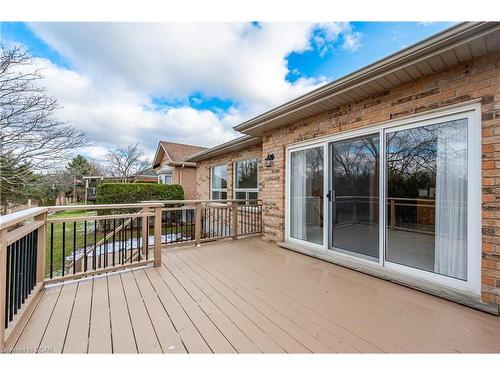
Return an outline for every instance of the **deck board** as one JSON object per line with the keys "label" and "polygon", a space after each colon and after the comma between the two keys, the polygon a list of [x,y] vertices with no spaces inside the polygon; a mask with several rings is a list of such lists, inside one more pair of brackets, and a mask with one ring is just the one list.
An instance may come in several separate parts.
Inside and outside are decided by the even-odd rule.
{"label": "deck board", "polygon": [[199,247],[191,246],[163,249],[162,265],[158,268],[149,267],[53,286],[42,291],[42,296],[15,345],[13,352],[28,351],[78,353],[236,353],[264,353],[393,352],[487,352],[500,353],[500,318],[386,281],[280,248],[254,237],[233,241],[229,240],[206,243]]}
{"label": "deck board", "polygon": [[138,351],[127,304],[121,278],[119,274],[109,277],[108,278],[110,313],[110,320],[112,335],[113,351],[117,353],[137,353]]}
{"label": "deck board", "polygon": [[93,284],[92,305],[91,309],[89,338],[88,353],[112,353],[112,347],[111,328],[108,292],[108,281],[106,277],[94,278]]}
{"label": "deck board", "polygon": [[[295,353],[310,352],[291,335],[283,330],[272,320],[260,311],[257,310],[256,306],[244,300],[236,293],[220,283],[208,273],[205,273],[191,263],[190,264],[193,270],[192,275],[196,271],[200,272],[195,277],[201,285],[205,285],[205,288],[210,288],[221,293],[222,298],[215,295],[214,297],[218,304],[223,305],[224,303],[223,298],[225,297],[230,303],[226,305],[234,312],[238,310],[239,318],[243,318],[243,322],[239,321],[239,326],[243,326],[247,323],[249,335],[256,336],[254,338],[255,342],[259,343],[264,352],[281,352],[283,351]],[[273,340],[271,341],[266,337],[268,336]],[[327,351],[325,347],[321,351]],[[205,277],[204,281],[201,276]]]}
{"label": "deck board", "polygon": [[[353,347],[344,344],[339,340],[329,337],[325,340],[322,336],[326,336],[324,331],[311,329],[309,322],[303,317],[296,314],[286,305],[281,303],[275,299],[268,301],[258,298],[256,294],[252,294],[247,288],[251,288],[254,284],[252,279],[248,284],[242,283],[240,285],[216,270],[216,265],[209,271],[202,268],[195,257],[178,254],[184,258],[185,262],[192,267],[197,269],[213,282],[215,286],[223,290],[231,290],[245,303],[257,310],[259,314],[273,322],[293,339],[293,343],[299,343],[301,347],[292,347],[289,351],[293,353],[298,352],[307,351],[319,353],[338,352],[356,352]],[[204,260],[206,263],[210,262],[209,258]]]}
{"label": "deck board", "polygon": [[58,301],[54,309],[48,324],[46,330],[40,345],[42,348],[49,347],[51,348],[51,352],[56,353],[62,353],[72,312],[77,289],[77,284],[73,283],[70,283],[63,286],[60,293]]}
{"label": "deck board", "polygon": [[126,297],[131,320],[133,326],[133,330],[139,353],[162,353],[162,349],[157,337],[152,323],[143,301],[141,294],[132,272],[125,272],[120,274],[122,281]]}
{"label": "deck board", "polygon": [[161,267],[158,272],[184,309],[203,337],[213,352],[220,353],[232,353],[236,352],[234,347],[220,331],[200,307],[191,297],[186,291],[181,284],[177,281],[166,267]]}
{"label": "deck board", "polygon": [[212,353],[210,348],[196,327],[180,304],[175,298],[161,277],[156,269],[147,269],[145,272],[159,298],[172,321],[173,324],[180,336],[188,352],[193,353]]}
{"label": "deck board", "polygon": [[203,290],[196,285],[178,266],[171,261],[173,257],[167,256],[167,260],[164,264],[171,272],[182,284],[186,290],[197,303],[205,313],[214,323],[222,333],[233,345],[238,352],[243,353],[251,353],[262,352],[245,333],[224,312],[221,305],[217,306],[209,297],[209,294],[205,294]]}
{"label": "deck board", "polygon": [[92,295],[93,281],[90,279],[78,283],[72,314],[70,320],[65,343],[63,350],[64,353],[86,353],[88,349],[88,345],[90,321]]}
{"label": "deck board", "polygon": [[22,353],[25,352],[33,353],[41,350],[46,351],[44,350],[50,351],[50,348],[41,348],[40,345],[44,335],[51,316],[62,289],[61,285],[53,288],[46,289],[40,301],[19,338],[14,346],[14,351]]}
{"label": "deck board", "polygon": [[182,340],[172,323],[169,317],[145,273],[144,270],[133,271],[135,279],[143,297],[143,300],[154,328],[159,342],[164,353],[186,353],[186,350],[182,342]]}

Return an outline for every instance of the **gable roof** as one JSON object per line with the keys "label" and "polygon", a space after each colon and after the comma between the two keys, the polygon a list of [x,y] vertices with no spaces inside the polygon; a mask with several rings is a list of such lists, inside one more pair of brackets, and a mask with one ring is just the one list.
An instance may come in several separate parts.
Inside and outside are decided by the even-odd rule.
{"label": "gable roof", "polygon": [[385,92],[393,88],[434,73],[468,60],[499,51],[500,47],[500,22],[464,22],[453,26],[356,71],[286,103],[239,124],[232,128],[242,133],[255,136],[261,136],[264,132],[346,104]]}
{"label": "gable roof", "polygon": [[181,164],[185,162],[188,157],[192,155],[202,151],[206,149],[206,147],[171,142],[165,141],[160,141],[153,161],[153,168],[157,167],[161,163],[163,154],[165,154],[170,161],[170,163],[177,164]]}

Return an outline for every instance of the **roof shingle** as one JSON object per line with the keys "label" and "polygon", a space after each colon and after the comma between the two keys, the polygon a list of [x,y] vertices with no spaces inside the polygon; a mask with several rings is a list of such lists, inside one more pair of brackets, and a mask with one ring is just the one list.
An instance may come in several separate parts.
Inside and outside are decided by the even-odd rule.
{"label": "roof shingle", "polygon": [[165,141],[161,141],[162,146],[168,154],[172,161],[173,162],[181,162],[190,156],[199,152],[206,149],[206,147],[197,146],[178,143],[169,142]]}

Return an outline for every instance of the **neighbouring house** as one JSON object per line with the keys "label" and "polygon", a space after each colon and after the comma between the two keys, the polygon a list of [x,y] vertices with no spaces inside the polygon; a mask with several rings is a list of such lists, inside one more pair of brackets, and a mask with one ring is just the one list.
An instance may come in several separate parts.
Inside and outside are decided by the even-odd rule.
{"label": "neighbouring house", "polygon": [[476,22],[459,24],[234,127],[243,137],[196,153],[183,161],[197,163],[197,198],[202,199],[262,199],[263,239],[277,243],[283,247],[472,306],[480,308],[500,305],[500,97],[500,22]]}
{"label": "neighbouring house", "polygon": [[178,184],[182,186],[184,190],[185,199],[196,199],[196,177],[197,173],[196,164],[197,163],[186,161],[186,157],[207,149],[204,147],[164,141],[160,141],[153,161],[153,168],[156,172],[158,182],[166,184]]}

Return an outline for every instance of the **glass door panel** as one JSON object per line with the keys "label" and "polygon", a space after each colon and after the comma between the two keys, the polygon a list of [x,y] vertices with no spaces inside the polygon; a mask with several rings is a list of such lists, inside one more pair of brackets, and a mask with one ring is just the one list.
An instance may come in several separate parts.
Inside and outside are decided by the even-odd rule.
{"label": "glass door panel", "polygon": [[386,260],[392,262],[435,273],[465,280],[467,275],[467,119],[463,119],[387,133],[386,140],[387,199],[386,232]]}
{"label": "glass door panel", "polygon": [[323,146],[290,152],[290,157],[290,226],[290,237],[301,240],[323,245],[323,202],[324,196]]}
{"label": "glass door panel", "polygon": [[331,246],[336,250],[343,251],[372,260],[377,260],[379,256],[379,170],[380,156],[379,135],[375,134],[352,139],[335,142],[331,144],[331,187],[332,191],[331,214]]}

